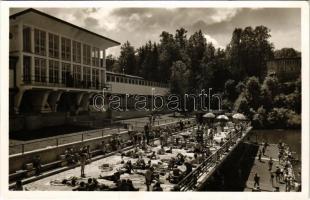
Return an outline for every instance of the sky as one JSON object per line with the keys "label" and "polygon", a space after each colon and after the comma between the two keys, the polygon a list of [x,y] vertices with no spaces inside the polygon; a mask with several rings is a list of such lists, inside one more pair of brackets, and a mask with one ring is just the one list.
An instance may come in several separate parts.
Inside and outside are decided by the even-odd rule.
{"label": "sky", "polygon": [[[188,37],[197,30],[202,30],[208,42],[212,42],[215,47],[225,48],[231,39],[232,33],[235,28],[243,28],[249,26],[253,27],[263,25],[270,29],[271,36],[270,40],[274,45],[276,50],[286,47],[290,47],[300,51],[301,47],[301,14],[299,8],[166,8],[71,8],[36,8],[51,15],[115,40],[122,43],[129,41],[136,49],[150,40],[157,42],[160,40],[159,36],[162,31],[167,31],[174,34],[176,29],[183,27],[188,31],[187,35]],[[118,57],[120,50],[120,46],[107,49],[107,53]],[[25,9],[19,8],[12,8],[10,15]]]}

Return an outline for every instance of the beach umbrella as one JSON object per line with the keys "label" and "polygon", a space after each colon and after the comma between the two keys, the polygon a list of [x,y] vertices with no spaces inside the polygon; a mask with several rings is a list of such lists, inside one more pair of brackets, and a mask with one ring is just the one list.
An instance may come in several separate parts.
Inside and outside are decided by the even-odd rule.
{"label": "beach umbrella", "polygon": [[220,125],[222,129],[223,132],[225,124],[229,119],[226,115],[220,115],[215,118],[219,121],[220,121]]}
{"label": "beach umbrella", "polygon": [[211,119],[215,118],[215,115],[213,113],[207,113],[202,116],[205,118]]}
{"label": "beach umbrella", "polygon": [[241,121],[246,120],[246,118],[243,114],[239,113],[237,113],[232,116],[233,119]]}
{"label": "beach umbrella", "polygon": [[230,119],[225,115],[220,115],[216,117],[217,120],[222,121],[227,121]]}

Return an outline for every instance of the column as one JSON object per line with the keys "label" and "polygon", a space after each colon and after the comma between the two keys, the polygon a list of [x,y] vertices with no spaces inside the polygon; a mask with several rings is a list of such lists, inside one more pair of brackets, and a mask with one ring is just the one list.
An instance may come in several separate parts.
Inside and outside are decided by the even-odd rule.
{"label": "column", "polygon": [[49,58],[48,60],[49,54],[48,56],[49,50],[48,52],[49,46],[49,41],[48,32],[46,31],[45,39],[46,43],[46,48],[45,46],[46,52],[46,83],[49,83]]}
{"label": "column", "polygon": [[75,102],[77,106],[77,108],[75,112],[77,115],[81,109],[82,111],[83,109],[82,102],[85,92],[80,92],[78,93],[77,93],[75,98]]}
{"label": "column", "polygon": [[[18,25],[18,38],[19,54],[19,58],[18,63],[16,67],[16,73],[21,75],[19,76],[21,77],[17,77],[17,85],[20,85],[21,81],[23,78],[23,67],[24,69],[23,64],[23,25],[24,24],[20,23]],[[19,71],[20,73],[17,72]]]}
{"label": "column", "polygon": [[[50,112],[50,108],[48,102],[47,104],[48,97],[50,93],[50,91],[37,91],[39,92],[34,92],[31,96],[31,101],[33,105],[34,110],[39,112],[42,113],[46,112]],[[47,106],[48,106],[48,108],[44,108]]]}
{"label": "column", "polygon": [[62,93],[64,92],[60,91],[54,91],[56,92],[51,92],[49,96],[47,101],[52,111],[53,112],[57,112],[57,104],[58,106],[57,102],[58,102],[60,98]]}
{"label": "column", "polygon": [[62,62],[61,64],[62,56],[62,52],[61,41],[61,37],[59,34],[59,83],[62,84],[62,72],[61,74],[62,70]]}
{"label": "column", "polygon": [[[35,67],[34,56],[31,56],[31,72],[30,74],[31,78],[31,82],[34,82],[35,74],[35,69],[34,69]],[[31,52],[34,53],[35,53],[35,42],[34,33],[34,29],[35,28],[31,27]]]}
{"label": "column", "polygon": [[14,112],[15,114],[19,114],[19,110],[23,95],[25,91],[25,90],[20,89],[16,95],[15,94],[14,101]]}
{"label": "column", "polygon": [[31,58],[30,66],[31,70],[31,74],[30,72],[31,76],[31,82],[34,83],[35,81],[35,60],[34,56],[29,57]]}

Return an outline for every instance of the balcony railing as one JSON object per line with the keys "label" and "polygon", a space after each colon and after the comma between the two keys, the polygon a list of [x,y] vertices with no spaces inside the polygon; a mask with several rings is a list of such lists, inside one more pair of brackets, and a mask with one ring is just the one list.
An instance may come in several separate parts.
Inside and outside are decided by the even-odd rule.
{"label": "balcony railing", "polygon": [[102,83],[91,81],[86,81],[67,79],[56,79],[52,80],[42,76],[38,77],[39,76],[23,76],[23,85],[41,86],[54,87],[61,87],[72,88],[85,89],[100,90],[105,89],[108,91],[112,90],[111,89],[111,85],[109,84]]}

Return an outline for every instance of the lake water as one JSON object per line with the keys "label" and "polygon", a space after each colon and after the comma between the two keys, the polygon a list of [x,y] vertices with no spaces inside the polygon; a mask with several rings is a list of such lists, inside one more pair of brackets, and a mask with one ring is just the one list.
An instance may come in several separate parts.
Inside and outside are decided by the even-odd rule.
{"label": "lake water", "polygon": [[256,141],[256,140],[260,143],[264,141],[265,141],[271,144],[276,144],[280,142],[281,141],[287,144],[291,149],[291,151],[296,152],[292,155],[300,160],[301,160],[301,130],[284,130],[276,129],[274,130],[254,130],[250,133],[250,137],[251,141]]}

